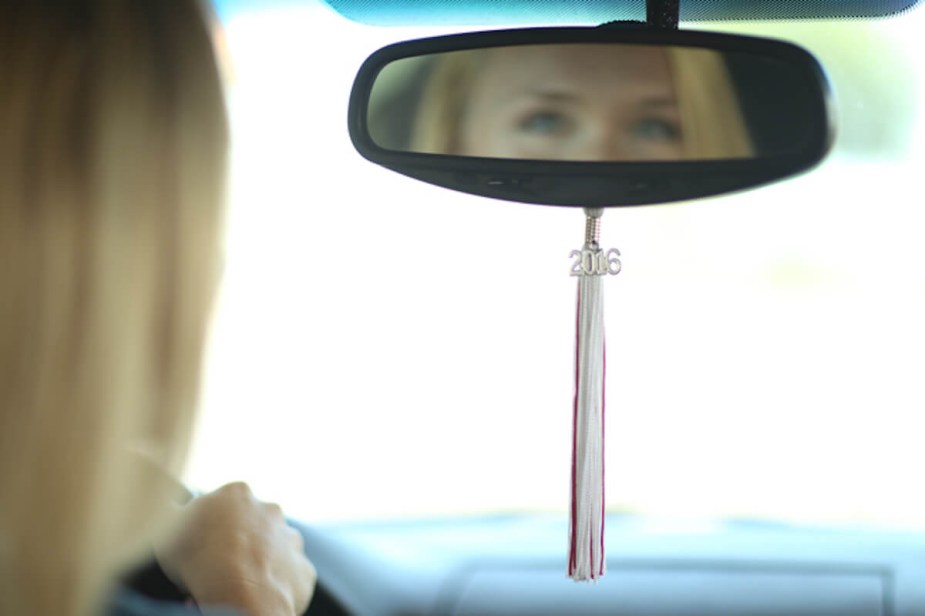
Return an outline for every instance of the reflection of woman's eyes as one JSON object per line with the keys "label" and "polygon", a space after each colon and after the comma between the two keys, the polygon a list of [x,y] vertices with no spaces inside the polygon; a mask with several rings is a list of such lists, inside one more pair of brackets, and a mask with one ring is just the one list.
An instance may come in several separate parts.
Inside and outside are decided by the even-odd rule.
{"label": "reflection of woman's eyes", "polygon": [[539,135],[548,136],[562,135],[571,129],[571,121],[566,114],[555,111],[537,111],[528,114],[517,122],[518,129],[523,132]]}
{"label": "reflection of woman's eyes", "polygon": [[669,142],[680,141],[681,137],[681,127],[676,121],[663,118],[644,118],[635,122],[632,127],[632,133],[634,137],[650,141],[656,141]]}

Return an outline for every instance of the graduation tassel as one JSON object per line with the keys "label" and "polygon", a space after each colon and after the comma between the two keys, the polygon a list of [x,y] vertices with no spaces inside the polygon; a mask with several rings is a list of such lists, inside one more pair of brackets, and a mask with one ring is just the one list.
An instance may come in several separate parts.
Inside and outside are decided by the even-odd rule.
{"label": "graduation tassel", "polygon": [[596,580],[605,573],[604,544],[604,457],[605,359],[603,313],[602,278],[606,275],[619,273],[621,266],[619,250],[611,249],[605,253],[599,246],[602,209],[586,209],[586,237],[582,251],[573,251],[571,256],[578,259],[573,264],[572,275],[579,276],[576,327],[576,360],[574,400],[570,532],[569,576],[575,581]]}

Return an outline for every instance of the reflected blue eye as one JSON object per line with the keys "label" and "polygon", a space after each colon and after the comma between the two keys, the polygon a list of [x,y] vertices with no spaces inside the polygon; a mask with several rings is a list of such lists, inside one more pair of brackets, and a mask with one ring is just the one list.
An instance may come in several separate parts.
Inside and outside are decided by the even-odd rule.
{"label": "reflected blue eye", "polygon": [[518,123],[518,127],[520,131],[541,135],[557,135],[566,132],[570,126],[570,121],[564,114],[552,111],[542,111],[529,114]]}
{"label": "reflected blue eye", "polygon": [[646,118],[636,122],[632,128],[632,132],[633,136],[641,139],[652,141],[668,141],[672,142],[680,140],[682,134],[681,129],[678,123],[671,120],[659,118]]}

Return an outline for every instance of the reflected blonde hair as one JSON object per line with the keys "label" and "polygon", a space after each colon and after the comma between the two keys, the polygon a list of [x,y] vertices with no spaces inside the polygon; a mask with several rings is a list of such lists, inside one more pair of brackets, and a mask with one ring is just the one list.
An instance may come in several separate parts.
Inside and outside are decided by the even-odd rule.
{"label": "reflected blonde hair", "polygon": [[684,139],[685,157],[690,160],[752,157],[755,153],[743,113],[728,70],[720,53],[713,50],[671,47],[667,50],[672,72],[676,94],[680,108]]}
{"label": "reflected blonde hair", "polygon": [[480,70],[485,64],[486,50],[476,49],[442,54],[435,58],[420,97],[409,143],[409,151],[436,154],[457,154],[461,147],[460,131],[470,94],[473,89]]}
{"label": "reflected blonde hair", "polygon": [[165,514],[166,488],[125,454],[129,442],[140,445],[168,470],[178,472],[184,463],[197,399],[201,356],[218,266],[226,168],[227,128],[223,96],[205,13],[197,0],[144,1],[138,0],[8,0],[0,4],[0,302],[0,614],[82,616],[96,612],[115,574],[140,555]]}
{"label": "reflected blonde hair", "polygon": [[[755,153],[746,123],[729,73],[719,52],[700,49],[672,47],[665,50],[671,67],[676,95],[679,102],[684,140],[685,157],[690,160],[725,158],[747,158]],[[484,66],[486,50],[479,49],[446,53],[437,58],[423,89],[410,140],[410,151],[440,154],[454,154],[459,152],[461,142],[459,132],[467,101],[480,69]]]}

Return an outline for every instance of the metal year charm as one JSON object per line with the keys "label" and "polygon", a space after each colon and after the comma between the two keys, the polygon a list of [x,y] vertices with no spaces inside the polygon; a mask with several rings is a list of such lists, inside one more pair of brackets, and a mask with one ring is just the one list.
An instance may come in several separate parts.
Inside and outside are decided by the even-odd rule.
{"label": "metal year charm", "polygon": [[574,277],[587,276],[602,276],[619,274],[622,268],[620,251],[616,248],[611,248],[606,251],[599,247],[602,209],[586,209],[586,225],[585,242],[582,250],[572,250],[568,256],[572,260],[570,275]]}

